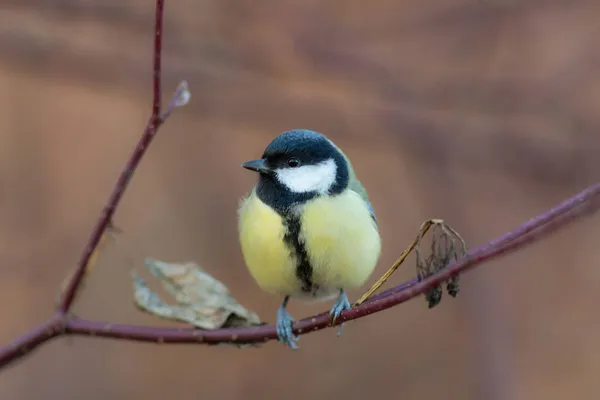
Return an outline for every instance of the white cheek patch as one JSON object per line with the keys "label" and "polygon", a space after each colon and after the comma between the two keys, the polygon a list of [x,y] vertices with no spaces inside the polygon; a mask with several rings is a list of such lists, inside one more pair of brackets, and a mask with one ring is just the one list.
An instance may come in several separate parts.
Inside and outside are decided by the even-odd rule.
{"label": "white cheek patch", "polygon": [[316,192],[322,194],[326,194],[334,184],[336,180],[337,166],[333,159],[329,159],[316,165],[307,165],[296,168],[284,168],[276,170],[276,175],[279,182],[286,186],[291,192],[299,193]]}

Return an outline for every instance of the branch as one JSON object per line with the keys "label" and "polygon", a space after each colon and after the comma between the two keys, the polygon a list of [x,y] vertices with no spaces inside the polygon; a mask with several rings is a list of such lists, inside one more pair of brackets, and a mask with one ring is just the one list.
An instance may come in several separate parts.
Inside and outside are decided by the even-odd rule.
{"label": "branch", "polygon": [[162,36],[162,25],[164,6],[164,0],[156,0],[156,6],[153,67],[153,96],[152,113],[143,134],[129,159],[123,169],[114,188],[86,245],[72,277],[65,289],[59,304],[59,313],[67,313],[72,305],[85,275],[89,262],[106,230],[111,223],[112,218],[133,175],[146,151],[156,134],[158,129],[164,121],[161,117],[161,58]]}
{"label": "branch", "polygon": [[[105,232],[111,224],[112,218],[128,184],[158,129],[176,107],[183,105],[190,99],[185,81],[180,85],[165,112],[161,114],[161,65],[162,23],[164,8],[164,0],[156,0],[156,9],[153,66],[153,91],[152,114],[142,135],[129,160],[126,164],[99,218],[72,276],[68,282],[59,303],[58,310],[48,321],[0,349],[0,369],[21,358],[39,346],[54,338],[65,335],[84,335],[125,340],[161,343],[202,343],[206,344],[233,343],[240,344],[264,342],[278,337],[274,325],[246,328],[224,329],[210,331],[195,329],[171,329],[107,323],[81,319],[69,313],[92,259]],[[335,325],[367,316],[404,302],[421,294],[454,276],[471,268],[515,251],[550,234],[576,220],[597,211],[600,206],[600,184],[596,184],[509,232],[476,249],[470,251],[465,258],[453,263],[436,274],[421,281],[414,279],[372,296],[363,303],[342,313]],[[326,312],[295,322],[293,329],[295,334],[304,334],[331,326],[331,320]]]}
{"label": "branch", "polygon": [[0,368],[12,360],[22,356],[41,344],[57,336],[64,334],[68,313],[75,300],[94,254],[107,229],[111,224],[112,218],[135,171],[161,125],[171,113],[173,109],[186,103],[189,99],[190,94],[187,90],[187,84],[183,81],[176,92],[166,112],[161,116],[161,55],[164,6],[164,0],[156,0],[153,59],[153,92],[152,113],[141,137],[138,143],[122,171],[108,200],[102,211],[97,223],[93,230],[73,273],[66,285],[59,302],[57,312],[49,321],[8,345],[0,348]]}
{"label": "branch", "polygon": [[65,321],[59,317],[58,313],[45,323],[23,335],[11,343],[0,348],[0,368],[5,366],[9,363],[20,358],[42,344],[47,342],[52,339],[57,337],[64,333],[64,329]]}
{"label": "branch", "polygon": [[[332,325],[328,313],[322,313],[296,322],[293,327],[294,334],[301,334],[316,331],[348,321],[358,319],[405,302],[424,293],[429,289],[442,283],[451,277],[474,267],[513,252],[533,242],[538,241],[570,223],[595,212],[600,208],[600,184],[596,184],[540,215],[526,222],[515,229],[469,252],[466,258],[453,263],[438,273],[420,282],[414,279],[397,286],[372,297],[362,304],[342,313],[339,319]],[[195,329],[171,329],[117,324],[71,319],[66,323],[65,334],[76,335],[91,335],[97,337],[161,343],[203,343],[207,344],[234,343],[240,344],[264,342],[278,338],[274,325],[246,328],[237,328],[206,331]]]}

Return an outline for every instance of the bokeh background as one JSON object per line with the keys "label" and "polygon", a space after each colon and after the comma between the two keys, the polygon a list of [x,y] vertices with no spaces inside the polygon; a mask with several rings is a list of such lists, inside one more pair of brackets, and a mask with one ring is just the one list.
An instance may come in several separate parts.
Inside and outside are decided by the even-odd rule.
{"label": "bokeh background", "polygon": [[[445,218],[475,248],[598,180],[600,138],[600,3],[595,0],[409,0],[405,1],[227,0],[167,1],[165,21],[164,83],[165,101],[181,79],[187,79],[193,94],[190,105],[176,111],[160,132],[139,169],[117,213],[116,224],[125,232],[104,251],[76,305],[76,312],[92,319],[158,325],[170,325],[138,311],[132,303],[131,268],[141,269],[144,255],[172,261],[196,261],[228,286],[244,305],[271,322],[281,299],[260,292],[244,268],[236,236],[236,205],[257,178],[238,165],[259,155],[267,143],[281,131],[299,127],[325,132],[348,153],[369,192],[380,222],[385,248],[374,281],[413,238],[421,222],[430,217]],[[598,217],[592,217],[516,254],[487,264],[463,276],[461,295],[429,311],[422,298],[348,325],[339,340],[332,329],[303,336],[295,353],[272,341],[258,349],[140,344],[79,337],[55,340],[0,374],[0,399],[257,399],[276,398],[527,399],[595,398],[600,390],[600,350]],[[0,8],[0,343],[6,343],[47,318],[52,313],[58,289],[73,267],[120,170],[139,137],[150,113],[153,0],[2,0]],[[289,309],[298,319],[323,310],[331,305],[304,305],[294,302]],[[392,280],[395,284],[414,275],[413,259]]]}

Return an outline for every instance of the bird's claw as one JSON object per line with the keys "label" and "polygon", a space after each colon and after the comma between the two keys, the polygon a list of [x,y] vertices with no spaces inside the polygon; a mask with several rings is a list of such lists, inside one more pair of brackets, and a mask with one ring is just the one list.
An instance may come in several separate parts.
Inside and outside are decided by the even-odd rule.
{"label": "bird's claw", "polygon": [[[351,305],[346,294],[344,290],[341,290],[339,295],[335,303],[332,307],[329,313],[333,325],[337,319],[343,311],[351,309]],[[339,330],[337,334],[338,338],[341,334],[343,329],[343,323],[342,323]]]}
{"label": "bird's claw", "polygon": [[294,335],[292,329],[293,319],[290,314],[286,311],[284,307],[279,307],[277,315],[277,321],[276,323],[277,333],[279,341],[287,345],[294,350],[299,349],[295,342],[298,340],[298,337]]}

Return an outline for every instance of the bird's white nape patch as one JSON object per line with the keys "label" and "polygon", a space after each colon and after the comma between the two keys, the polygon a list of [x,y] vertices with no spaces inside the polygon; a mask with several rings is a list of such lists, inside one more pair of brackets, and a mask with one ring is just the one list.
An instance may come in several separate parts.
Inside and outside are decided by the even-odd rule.
{"label": "bird's white nape patch", "polygon": [[314,165],[306,165],[295,168],[283,168],[276,170],[276,174],[278,181],[284,185],[292,192],[299,193],[316,192],[322,194],[327,193],[334,184],[336,180],[337,166],[333,159],[329,159],[325,161]]}

